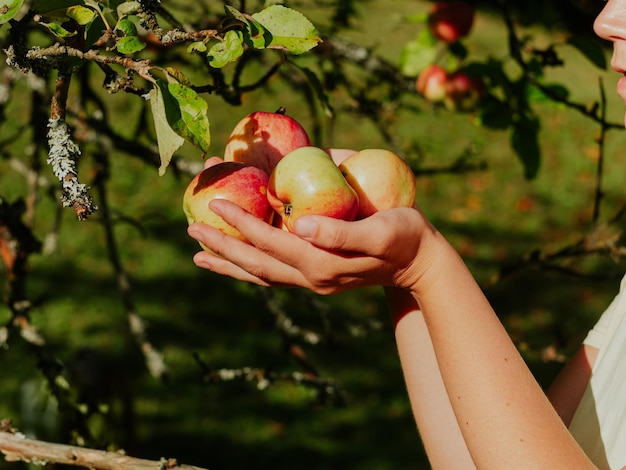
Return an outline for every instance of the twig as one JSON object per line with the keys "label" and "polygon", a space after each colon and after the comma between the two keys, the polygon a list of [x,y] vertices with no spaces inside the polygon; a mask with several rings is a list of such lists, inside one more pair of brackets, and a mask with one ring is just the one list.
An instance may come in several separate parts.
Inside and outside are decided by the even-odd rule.
{"label": "twig", "polygon": [[316,375],[312,373],[299,371],[287,372],[278,372],[265,368],[251,367],[211,369],[200,357],[197,353],[194,353],[194,358],[199,366],[203,371],[205,375],[204,380],[209,383],[221,383],[237,381],[254,382],[258,390],[264,390],[274,384],[279,382],[290,383],[311,389],[316,391],[319,402],[325,403],[331,399],[336,405],[343,406],[346,402],[346,398],[345,393],[336,380]]}
{"label": "twig", "polygon": [[147,77],[151,68],[150,61],[146,59],[140,60],[135,60],[129,57],[101,54],[96,50],[89,50],[84,52],[78,49],[64,45],[57,44],[44,48],[34,48],[27,51],[26,58],[30,60],[50,60],[50,57],[56,57],[63,58],[70,57],[102,64],[116,64],[136,72],[143,77]]}
{"label": "twig", "polygon": [[50,149],[47,163],[51,165],[55,175],[62,185],[62,192],[61,200],[64,206],[73,208],[79,220],[84,220],[98,209],[88,192],[88,187],[78,181],[76,166],[76,160],[80,153],[80,147],[72,140],[68,126],[65,120],[65,111],[71,75],[59,72],[56,85],[56,90],[50,106],[49,130],[47,136]]}
{"label": "twig", "polygon": [[55,463],[88,468],[96,470],[204,470],[200,467],[178,464],[175,459],[163,459],[156,461],[130,457],[118,452],[110,452],[75,446],[53,443],[27,438],[23,434],[6,431],[0,431],[0,450],[7,462],[16,462],[20,461],[40,465],[44,465],[48,463]]}

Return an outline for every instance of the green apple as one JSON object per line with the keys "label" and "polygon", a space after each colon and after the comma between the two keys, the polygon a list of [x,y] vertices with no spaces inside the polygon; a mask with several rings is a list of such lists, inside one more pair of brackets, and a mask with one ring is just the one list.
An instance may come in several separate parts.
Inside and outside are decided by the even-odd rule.
{"label": "green apple", "polygon": [[415,204],[416,190],[416,182],[414,173],[404,159],[393,152],[383,149],[364,149],[352,155],[339,164],[339,168],[347,182],[356,192],[359,198],[359,207],[357,218],[365,218],[378,211],[399,207],[411,207]]}
{"label": "green apple", "polygon": [[328,153],[318,147],[306,146],[292,151],[283,157],[277,164],[270,176],[267,197],[274,210],[280,215],[283,226],[289,231],[293,231],[293,225],[298,217],[309,214],[323,215],[346,220],[353,220],[357,214],[358,206],[358,197],[356,193],[344,178],[341,172]]}
{"label": "green apple", "polygon": [[279,160],[285,155],[294,149],[312,145],[304,128],[293,118],[285,114],[282,109],[276,112],[269,112],[257,111],[246,116],[235,126],[227,141],[224,152],[224,161],[230,161],[243,162],[260,168],[269,175]]}
{"label": "green apple", "polygon": [[[239,162],[222,162],[205,169],[193,178],[186,189],[183,198],[183,210],[190,225],[195,222],[205,223],[220,230],[224,233],[235,237],[247,242],[246,238],[236,229],[228,224],[209,208],[210,201],[217,198],[230,200],[257,217],[269,223],[273,222],[274,212],[267,198],[267,191],[269,176],[259,168]],[[202,248],[209,251],[206,247],[201,244]]]}

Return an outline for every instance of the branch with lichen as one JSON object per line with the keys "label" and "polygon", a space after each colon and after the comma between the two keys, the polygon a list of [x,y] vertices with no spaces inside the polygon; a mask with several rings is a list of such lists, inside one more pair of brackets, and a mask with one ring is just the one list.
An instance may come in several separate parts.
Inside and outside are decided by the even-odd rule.
{"label": "branch with lichen", "polygon": [[50,117],[48,125],[48,132],[47,136],[49,148],[49,154],[47,162],[52,168],[54,174],[61,183],[62,188],[61,201],[64,207],[72,207],[79,220],[84,220],[98,209],[88,192],[89,188],[78,180],[78,174],[76,168],[76,162],[81,153],[79,147],[72,139],[70,131],[65,119],[65,108],[71,75],[59,72],[56,89],[51,105]]}

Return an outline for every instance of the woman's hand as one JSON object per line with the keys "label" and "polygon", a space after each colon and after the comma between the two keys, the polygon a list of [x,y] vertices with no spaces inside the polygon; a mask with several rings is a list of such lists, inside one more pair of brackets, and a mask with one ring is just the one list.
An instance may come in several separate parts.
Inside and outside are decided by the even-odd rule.
{"label": "woman's hand", "polygon": [[349,222],[321,216],[303,216],[296,221],[294,234],[272,226],[251,215],[232,202],[214,199],[210,204],[211,209],[242,233],[251,244],[240,241],[206,225],[195,223],[188,228],[189,234],[219,256],[204,251],[195,255],[194,262],[200,267],[241,280],[267,286],[304,287],[321,294],[329,294],[352,288],[377,285],[383,285],[409,288],[417,282],[435,256],[432,250],[423,250],[436,237],[436,233],[417,209],[401,208],[380,212],[362,220]]}

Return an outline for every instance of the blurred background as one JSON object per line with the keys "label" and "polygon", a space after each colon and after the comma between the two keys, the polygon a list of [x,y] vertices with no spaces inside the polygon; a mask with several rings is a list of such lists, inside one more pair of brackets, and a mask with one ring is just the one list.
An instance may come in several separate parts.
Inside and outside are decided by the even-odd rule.
{"label": "blurred background", "polygon": [[[0,414],[22,432],[38,439],[112,450],[123,449],[128,455],[155,460],[165,457],[206,468],[397,469],[428,469],[407,399],[386,303],[379,287],[324,297],[298,290],[262,289],[197,269],[190,259],[200,247],[187,235],[181,195],[202,162],[202,151],[188,142],[181,146],[164,176],[158,176],[159,155],[149,106],[139,93],[146,83],[136,76],[136,88],[109,94],[102,86],[107,71],[88,61],[75,69],[67,103],[67,121],[80,148],[79,179],[88,185],[99,210],[83,221],[59,202],[59,184],[47,164],[46,131],[57,73],[54,64],[24,71],[3,61],[0,66],[0,237],[3,256],[0,272]],[[251,51],[237,62],[215,70],[202,55],[189,52],[187,43],[164,47],[139,35],[149,46],[132,56],[185,72],[207,103],[211,137],[210,154],[221,155],[230,131],[248,112],[284,108],[308,130],[316,146],[347,148],[388,148],[405,157],[417,175],[417,204],[463,256],[541,384],[547,386],[617,292],[623,271],[624,145],[623,104],[615,92],[616,74],[603,66],[611,51],[593,36],[592,22],[602,3],[572,0],[525,2],[523,6],[478,1],[472,31],[452,45],[430,38],[426,20],[433,2],[414,0],[302,1],[283,2],[307,16],[325,41],[307,54],[292,56],[275,51]],[[486,90],[479,104],[464,110],[429,101],[415,90],[416,79],[427,64],[436,62],[451,71],[460,66],[482,78]],[[261,2],[165,0],[141,4],[153,10],[162,28],[208,29],[224,25],[224,3],[251,14],[266,6]],[[6,56],[60,41],[45,28],[17,18],[1,27],[0,38]],[[25,464],[0,461],[0,468],[26,468]],[[116,2],[99,2],[115,11]]]}

